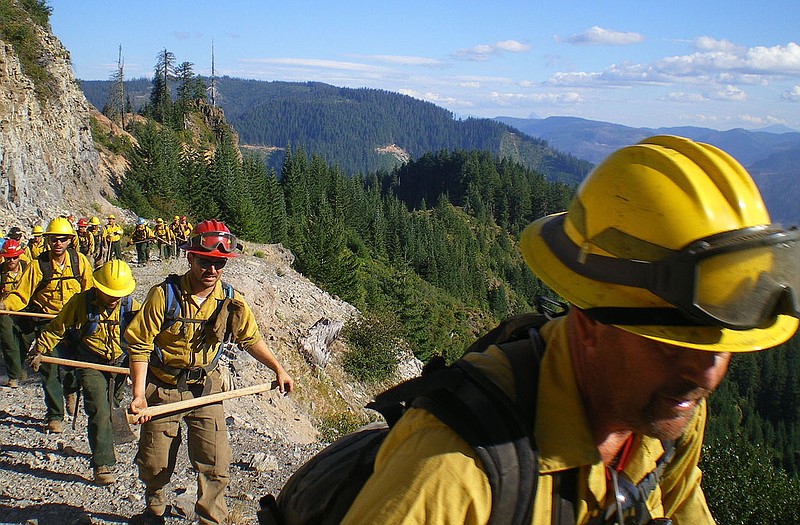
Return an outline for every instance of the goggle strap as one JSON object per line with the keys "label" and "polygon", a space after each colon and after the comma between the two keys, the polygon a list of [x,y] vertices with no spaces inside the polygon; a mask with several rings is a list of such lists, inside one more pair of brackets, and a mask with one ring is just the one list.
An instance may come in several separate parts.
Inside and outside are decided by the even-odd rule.
{"label": "goggle strap", "polygon": [[565,233],[563,229],[564,214],[543,224],[541,236],[553,254],[558,258],[560,262],[579,275],[593,280],[626,286],[648,289],[649,273],[652,267],[651,262],[609,257],[593,254],[582,254],[580,249]]}
{"label": "goggle strap", "polygon": [[616,307],[597,307],[580,310],[597,322],[607,325],[640,326],[717,326],[690,317],[679,309],[666,307],[642,308]]}

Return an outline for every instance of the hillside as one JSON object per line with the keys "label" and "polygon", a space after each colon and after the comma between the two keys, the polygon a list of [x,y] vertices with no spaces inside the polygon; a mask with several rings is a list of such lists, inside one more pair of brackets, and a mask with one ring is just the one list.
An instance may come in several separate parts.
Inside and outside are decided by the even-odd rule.
{"label": "hillside", "polygon": [[719,147],[734,156],[752,175],[761,191],[773,220],[787,224],[800,224],[800,209],[796,205],[800,198],[800,133],[794,132],[776,133],[738,129],[723,131],[697,127],[636,128],[615,124],[570,117],[551,117],[543,119],[525,119],[506,117],[496,117],[498,121],[515,127],[528,134],[548,141],[552,146],[582,159],[597,163],[613,151],[655,134],[671,134],[680,135]]}
{"label": "hillside", "polygon": [[[518,162],[546,175],[549,179],[575,185],[587,174],[591,164],[550,148],[544,140],[535,139],[508,126],[488,119],[455,119],[452,113],[431,103],[418,100],[408,96],[382,90],[341,88],[321,83],[270,82],[223,77],[216,80],[219,106],[223,108],[228,122],[237,130],[242,144],[257,147],[281,148],[268,157],[269,166],[279,170],[283,163],[283,149],[288,145],[320,155],[328,164],[336,164],[347,173],[368,173],[381,169],[388,170],[401,163],[401,157],[385,150],[390,145],[415,159],[430,151],[449,150],[483,150]],[[108,99],[108,81],[81,81],[81,85],[89,101],[100,110]],[[151,85],[138,79],[126,82],[126,91],[133,101],[148,100]]]}

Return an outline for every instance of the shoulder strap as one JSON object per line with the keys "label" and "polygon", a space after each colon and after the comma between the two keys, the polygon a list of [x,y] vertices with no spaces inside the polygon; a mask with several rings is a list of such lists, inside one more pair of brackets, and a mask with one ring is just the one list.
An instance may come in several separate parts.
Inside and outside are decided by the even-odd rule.
{"label": "shoulder strap", "polygon": [[85,295],[85,305],[87,316],[87,320],[83,325],[80,334],[82,340],[92,335],[97,330],[100,314],[99,309],[95,302],[96,297],[95,288],[91,288]]}
{"label": "shoulder strap", "polygon": [[508,357],[515,375],[516,399],[512,399],[487,377],[467,361],[462,359],[450,366],[405,382],[377,396],[367,407],[380,411],[392,426],[408,406],[423,408],[435,416],[461,436],[476,452],[482,463],[492,489],[492,513],[489,523],[493,525],[530,523],[538,476],[538,456],[532,434],[535,417],[535,405],[538,382],[539,361],[545,348],[536,327],[527,326],[528,338],[498,345]]}
{"label": "shoulder strap", "polygon": [[176,274],[170,274],[162,284],[165,296],[165,308],[164,319],[162,323],[161,332],[172,326],[181,316],[181,307],[182,291],[180,287],[180,276]]}
{"label": "shoulder strap", "polygon": [[64,280],[73,279],[79,282],[82,291],[84,291],[84,284],[81,276],[80,259],[75,249],[71,247],[66,249],[70,262],[72,275],[53,278],[53,272],[52,263],[49,255],[49,251],[43,251],[37,258],[38,263],[42,274],[42,278],[30,296],[33,297],[50,282],[54,280]]}

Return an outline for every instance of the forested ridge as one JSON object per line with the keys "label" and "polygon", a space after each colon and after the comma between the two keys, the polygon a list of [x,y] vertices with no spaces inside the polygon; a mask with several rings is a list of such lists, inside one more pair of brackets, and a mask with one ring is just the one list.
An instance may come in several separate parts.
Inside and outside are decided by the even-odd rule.
{"label": "forested ridge", "polygon": [[[362,325],[346,328],[346,337],[364,352],[348,351],[347,368],[357,380],[378,381],[390,376],[396,363],[396,344],[406,344],[423,361],[437,354],[452,362],[475,336],[510,314],[533,309],[536,296],[552,294],[529,271],[518,253],[517,235],[532,219],[566,208],[575,186],[549,180],[541,173],[490,151],[463,149],[426,151],[399,167],[352,175],[305,147],[288,148],[279,169],[269,168],[261,158],[238,152],[231,129],[224,125],[213,130],[199,146],[188,136],[185,124],[205,102],[169,98],[155,88],[141,112],[150,118],[127,128],[139,142],[136,148],[124,139],[114,139],[109,145],[129,158],[131,168],[119,192],[120,201],[138,214],[150,218],[189,212],[195,219],[214,216],[228,223],[236,234],[250,241],[284,244],[294,252],[296,268],[326,290],[356,305],[364,313]],[[727,378],[710,398],[706,445],[701,465],[708,502],[720,524],[796,523],[800,521],[800,427],[800,361],[797,336],[776,350],[735,355]]]}
{"label": "forested ridge", "polygon": [[[227,121],[234,126],[243,144],[279,148],[266,159],[269,166],[279,171],[283,163],[284,148],[303,148],[338,166],[348,174],[358,172],[365,174],[382,169],[389,170],[402,163],[391,154],[377,152],[376,149],[395,144],[414,159],[428,152],[443,150],[481,150],[516,161],[543,174],[549,179],[576,185],[589,171],[591,164],[576,157],[551,149],[545,141],[531,137],[509,126],[490,119],[458,119],[449,111],[428,102],[384,90],[343,88],[321,83],[271,82],[222,77],[215,79],[216,103],[224,109]],[[146,104],[152,87],[148,79],[125,80],[125,91],[128,95],[131,108],[136,109]],[[80,81],[88,100],[100,110],[107,102],[111,81]],[[172,96],[177,98],[177,83],[172,86]],[[207,87],[211,80],[202,76],[201,80]]]}

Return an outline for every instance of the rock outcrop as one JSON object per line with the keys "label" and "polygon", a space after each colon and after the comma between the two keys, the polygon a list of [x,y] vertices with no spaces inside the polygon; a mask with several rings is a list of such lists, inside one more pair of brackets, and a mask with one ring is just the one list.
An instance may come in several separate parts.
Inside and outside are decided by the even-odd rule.
{"label": "rock outcrop", "polygon": [[4,226],[17,225],[28,226],[45,221],[68,210],[77,215],[95,215],[113,208],[104,197],[112,193],[107,172],[100,167],[100,159],[93,142],[90,127],[90,108],[71,71],[69,53],[55,36],[33,24],[32,31],[41,47],[41,64],[48,73],[49,89],[47,98],[37,96],[34,80],[25,74],[12,44],[0,39],[0,222]]}

